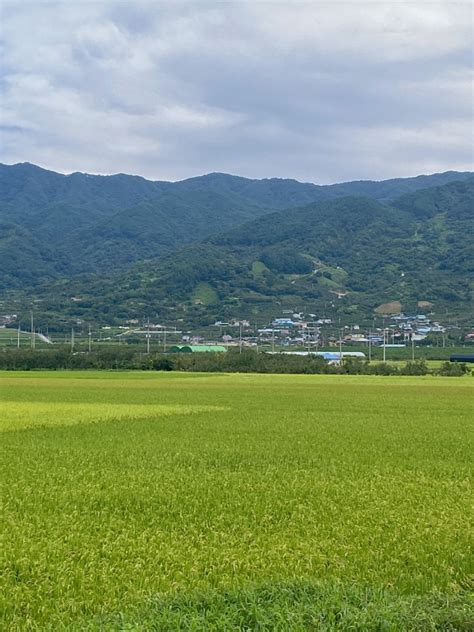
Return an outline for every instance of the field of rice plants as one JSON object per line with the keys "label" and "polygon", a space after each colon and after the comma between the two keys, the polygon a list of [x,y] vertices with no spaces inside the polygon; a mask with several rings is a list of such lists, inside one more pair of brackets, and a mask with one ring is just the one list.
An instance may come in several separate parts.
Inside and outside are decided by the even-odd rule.
{"label": "field of rice plants", "polygon": [[2,499],[0,595],[0,628],[6,630],[470,630],[474,629],[472,530],[474,519],[472,486],[474,379],[427,377],[310,376],[81,372],[0,373]]}

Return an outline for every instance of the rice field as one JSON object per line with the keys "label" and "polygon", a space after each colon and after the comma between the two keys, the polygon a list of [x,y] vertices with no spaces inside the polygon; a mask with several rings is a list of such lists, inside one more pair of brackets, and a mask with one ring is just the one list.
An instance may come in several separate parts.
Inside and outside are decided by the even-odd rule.
{"label": "rice field", "polygon": [[2,495],[0,595],[0,630],[396,630],[474,630],[472,528],[474,517],[472,492],[474,379],[424,377],[306,376],[84,372],[0,373],[0,435]]}

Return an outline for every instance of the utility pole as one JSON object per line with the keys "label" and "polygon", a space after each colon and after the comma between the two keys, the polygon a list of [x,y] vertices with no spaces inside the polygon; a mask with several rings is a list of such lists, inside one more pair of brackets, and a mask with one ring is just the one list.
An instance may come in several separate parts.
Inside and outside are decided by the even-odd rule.
{"label": "utility pole", "polygon": [[18,324],[17,337],[17,349],[21,348],[20,347],[20,334],[21,330],[20,327],[20,323]]}
{"label": "utility pole", "polygon": [[88,338],[88,351],[90,354],[91,350],[91,338],[92,334],[91,332],[91,328],[89,325]]}
{"label": "utility pole", "polygon": [[272,351],[274,354],[275,350],[275,331],[273,326],[272,328]]}
{"label": "utility pole", "polygon": [[413,333],[411,338],[412,354],[412,361],[416,360],[415,359],[415,342],[413,338]]}
{"label": "utility pole", "polygon": [[339,360],[341,364],[342,362],[342,343],[343,329],[340,330],[339,347]]}
{"label": "utility pole", "polygon": [[368,355],[369,363],[370,363],[372,358],[371,355],[372,348],[371,343],[371,332],[369,329],[368,342]]}
{"label": "utility pole", "polygon": [[166,332],[166,327],[165,325],[164,333],[163,350],[165,354],[166,352],[166,346],[167,346],[166,342],[167,330]]}
{"label": "utility pole", "polygon": [[74,329],[72,326],[71,331],[71,353],[75,352],[74,351],[74,346],[75,342],[74,335]]}
{"label": "utility pole", "polygon": [[147,332],[146,336],[147,342],[147,354],[151,353],[150,352],[150,332],[149,317],[148,319]]}
{"label": "utility pole", "polygon": [[242,323],[243,322],[239,321],[239,353],[242,353]]}
{"label": "utility pole", "polygon": [[386,360],[386,336],[385,319],[383,319],[383,362],[387,361]]}
{"label": "utility pole", "polygon": [[35,350],[35,341],[34,324],[34,320],[33,311],[32,309],[30,313],[31,321],[31,349],[34,350]]}

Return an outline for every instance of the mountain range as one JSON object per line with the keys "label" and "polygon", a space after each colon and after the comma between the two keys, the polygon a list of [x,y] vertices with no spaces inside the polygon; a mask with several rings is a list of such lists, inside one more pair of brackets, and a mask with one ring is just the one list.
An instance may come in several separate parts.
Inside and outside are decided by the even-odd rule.
{"label": "mountain range", "polygon": [[453,172],[378,182],[358,181],[324,186],[282,179],[254,180],[216,173],[177,182],[154,182],[128,175],[99,176],[77,173],[65,176],[25,163],[16,165],[0,165],[0,248],[1,280],[4,308],[12,301],[22,308],[35,297],[48,317],[122,321],[154,314],[161,318],[201,323],[239,315],[263,318],[278,306],[307,306],[317,311],[332,311],[350,319],[369,314],[381,303],[397,301],[413,308],[420,302],[467,315],[471,307],[472,291],[474,174]]}

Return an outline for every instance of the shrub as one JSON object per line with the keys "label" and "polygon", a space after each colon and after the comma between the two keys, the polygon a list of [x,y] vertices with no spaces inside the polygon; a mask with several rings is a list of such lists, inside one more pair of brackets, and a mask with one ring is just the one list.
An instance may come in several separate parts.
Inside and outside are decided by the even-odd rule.
{"label": "shrub", "polygon": [[462,376],[468,373],[469,369],[465,363],[461,363],[445,361],[441,366],[436,372],[437,375],[444,376],[448,376],[457,377]]}
{"label": "shrub", "polygon": [[354,358],[348,357],[344,362],[343,367],[343,371],[348,374],[365,374],[369,372],[369,366],[367,361],[359,358]]}
{"label": "shrub", "polygon": [[384,362],[381,363],[373,364],[368,366],[368,373],[376,375],[396,375],[400,373],[397,367]]}
{"label": "shrub", "polygon": [[174,367],[172,359],[161,356],[159,356],[153,359],[152,365],[153,369],[159,371],[172,371]]}
{"label": "shrub", "polygon": [[426,375],[428,372],[428,368],[425,360],[418,360],[416,361],[411,361],[407,362],[405,366],[400,370],[401,375],[410,375],[414,376],[419,375]]}

